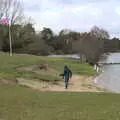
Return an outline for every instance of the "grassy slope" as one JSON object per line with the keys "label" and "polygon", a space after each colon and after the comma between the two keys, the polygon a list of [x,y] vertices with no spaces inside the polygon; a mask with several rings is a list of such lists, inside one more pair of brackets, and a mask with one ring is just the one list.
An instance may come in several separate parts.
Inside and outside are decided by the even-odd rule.
{"label": "grassy slope", "polygon": [[[77,93],[57,92],[38,92],[33,90],[29,88],[25,88],[20,86],[10,85],[4,85],[0,84],[0,120],[119,120],[120,116],[120,95],[116,94],[94,93]],[[13,57],[9,57],[8,54],[1,53],[0,56],[0,77],[13,78],[22,76],[22,77],[27,75],[31,77],[38,76],[34,73],[29,71],[19,71],[14,68],[21,66],[38,65],[41,63],[47,63],[50,67],[55,69],[56,71],[61,72],[63,68],[64,64],[67,64],[72,68],[73,72],[82,75],[92,75],[95,73],[91,67],[85,63],[81,65],[78,61],[74,61],[69,59],[59,58],[49,58],[33,56],[25,55],[14,55]],[[40,75],[44,78],[54,80],[50,78],[54,77],[54,75],[49,76]]]}
{"label": "grassy slope", "polygon": [[[22,55],[14,54],[13,57],[10,57],[8,54],[4,53],[0,53],[0,77],[9,78],[13,79],[17,77],[28,77],[32,79],[33,78],[34,80],[34,78],[46,80],[55,80],[60,79],[58,75],[59,74],[62,72],[64,65],[66,64],[70,66],[74,74],[87,75],[91,75],[95,74],[95,72],[92,67],[85,63],[81,64],[77,59],[77,61],[66,58],[55,58],[41,57],[29,55]],[[56,75],[53,73],[48,73],[48,72],[44,74],[42,72],[38,74],[34,72],[30,71],[20,70],[16,70],[17,67],[27,66],[34,65],[40,65],[42,63],[47,63],[49,68],[51,68],[55,70],[58,74]]]}
{"label": "grassy slope", "polygon": [[0,119],[3,120],[119,120],[120,116],[120,95],[116,94],[112,94],[106,93],[108,94],[102,93],[72,93],[44,92],[39,92],[31,90],[31,89],[18,86],[0,85]]}

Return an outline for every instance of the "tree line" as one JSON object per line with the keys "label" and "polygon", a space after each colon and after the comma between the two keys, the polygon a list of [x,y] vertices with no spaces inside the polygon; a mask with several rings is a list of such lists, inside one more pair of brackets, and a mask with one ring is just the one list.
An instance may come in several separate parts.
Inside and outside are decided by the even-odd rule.
{"label": "tree line", "polygon": [[[26,21],[25,17],[22,11],[22,6],[20,2],[16,0],[1,0],[0,7],[0,19],[7,17],[11,18],[11,30],[12,42],[13,52],[16,53],[24,53],[38,55],[60,54],[78,54],[82,57],[85,58],[86,61],[92,65],[94,65],[100,58],[102,54],[108,52],[112,52],[120,50],[120,40],[117,38],[110,39],[109,33],[105,30],[96,26],[95,26],[88,32],[81,33],[67,29],[62,30],[57,34],[54,33],[51,28],[48,28],[44,27],[42,31],[36,32],[35,29],[30,21]],[[9,52],[10,47],[9,46],[9,32],[8,25],[6,24],[2,24],[1,22],[0,27],[0,51]]]}

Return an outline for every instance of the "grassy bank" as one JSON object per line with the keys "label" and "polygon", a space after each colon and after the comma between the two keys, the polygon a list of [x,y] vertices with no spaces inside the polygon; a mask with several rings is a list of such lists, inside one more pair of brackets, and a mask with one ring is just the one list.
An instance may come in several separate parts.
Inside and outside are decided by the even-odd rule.
{"label": "grassy bank", "polygon": [[[34,89],[24,87],[19,85],[5,84],[0,83],[0,120],[119,120],[120,116],[119,112],[120,110],[120,94],[101,93],[75,92],[40,92],[33,90]],[[74,60],[66,58],[59,58],[43,57],[28,55],[22,55],[14,54],[12,58],[8,54],[2,53],[0,53],[0,78],[10,79],[14,79],[18,77],[43,80],[47,80],[51,81],[54,80],[59,79],[59,73],[61,73],[65,64],[67,64],[72,70],[74,74],[78,74],[83,76],[90,76],[96,74],[92,67],[87,64],[88,63],[83,63],[81,64],[78,60]],[[34,66],[38,66],[43,63],[47,64],[49,69],[45,72],[46,71],[34,71],[22,69],[17,69],[19,68],[29,66],[27,67]]]}
{"label": "grassy bank", "polygon": [[[33,79],[46,80],[58,80],[60,79],[58,75],[63,71],[63,66],[67,64],[72,70],[74,74],[84,75],[86,76],[90,76],[95,74],[95,72],[92,67],[87,64],[88,63],[83,63],[81,64],[79,60],[74,60],[67,58],[61,58],[43,57],[35,56],[31,55],[27,55],[15,54],[11,57],[6,53],[0,53],[0,77],[7,79],[14,79],[18,77],[25,77]],[[16,68],[27,66],[39,65],[43,63],[43,64],[47,64],[49,69],[51,69],[46,72],[42,71],[38,73],[33,71],[19,70]]]}
{"label": "grassy bank", "polygon": [[31,89],[18,86],[0,85],[0,119],[3,120],[119,120],[120,116],[120,95],[116,94],[102,93],[81,93],[51,92],[39,92],[31,90]]}

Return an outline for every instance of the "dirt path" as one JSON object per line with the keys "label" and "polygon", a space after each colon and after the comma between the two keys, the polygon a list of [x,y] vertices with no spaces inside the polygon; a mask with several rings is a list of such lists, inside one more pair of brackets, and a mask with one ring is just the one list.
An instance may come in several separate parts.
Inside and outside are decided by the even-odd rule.
{"label": "dirt path", "polygon": [[79,92],[85,91],[92,92],[103,92],[103,89],[98,86],[95,85],[93,79],[93,77],[88,77],[76,75],[75,74],[71,80],[70,80],[68,89],[66,90],[64,87],[64,81],[61,80],[60,82],[48,82],[33,80],[35,81],[31,80],[27,80],[22,78],[18,78],[18,83],[21,85],[29,87],[37,90],[44,91],[64,91]]}
{"label": "dirt path", "polygon": [[[64,80],[62,80],[58,82],[54,81],[56,82],[48,82],[37,80],[36,80],[21,78],[16,79],[18,80],[18,84],[28,87],[41,91],[63,91],[78,92],[86,91],[91,92],[103,92],[104,90],[101,86],[97,86],[94,81],[95,77],[88,77],[77,75],[73,75],[72,79],[69,82],[69,84],[68,89],[65,89]],[[22,67],[17,69],[20,70],[33,71],[39,74],[41,72],[43,72],[38,69],[38,66],[28,66],[26,67]],[[50,71],[51,74],[55,74],[55,73],[57,74],[55,70],[49,69],[51,70],[47,70]]]}

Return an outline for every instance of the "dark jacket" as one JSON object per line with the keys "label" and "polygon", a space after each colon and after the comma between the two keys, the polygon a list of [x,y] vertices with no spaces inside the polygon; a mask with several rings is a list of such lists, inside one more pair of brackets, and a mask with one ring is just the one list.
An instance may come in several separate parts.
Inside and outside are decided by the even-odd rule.
{"label": "dark jacket", "polygon": [[71,78],[72,76],[72,71],[68,68],[64,68],[64,76],[63,77]]}

